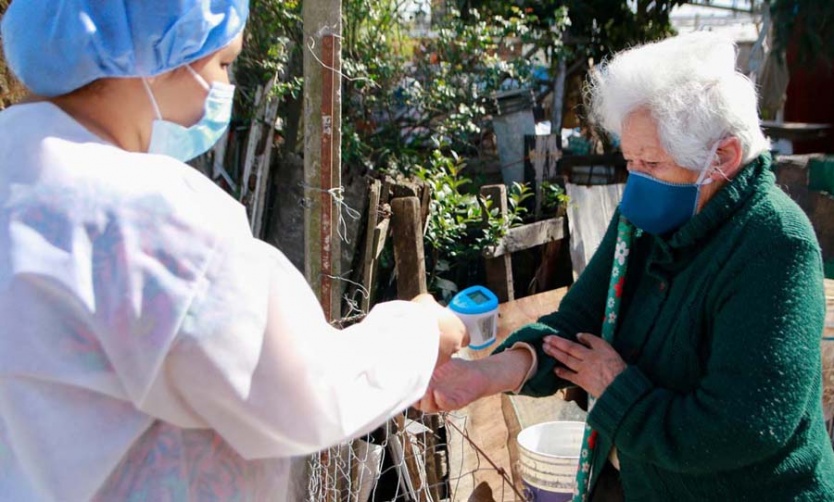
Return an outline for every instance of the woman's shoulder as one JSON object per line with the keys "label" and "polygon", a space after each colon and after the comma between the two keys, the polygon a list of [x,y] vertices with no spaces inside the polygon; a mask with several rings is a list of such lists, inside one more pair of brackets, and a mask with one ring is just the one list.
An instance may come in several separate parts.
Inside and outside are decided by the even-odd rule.
{"label": "woman's shoulder", "polygon": [[103,142],[77,122],[59,107],[48,101],[30,101],[11,106],[0,112],[0,144],[6,149],[15,150],[30,144],[37,144],[47,138],[62,138],[73,141],[82,142]]}
{"label": "woman's shoulder", "polygon": [[96,292],[88,287],[98,282],[96,278],[78,279],[101,273],[109,282],[115,274],[153,277],[154,284],[173,285],[170,294],[189,290],[221,248],[252,237],[244,208],[210,180],[190,166],[164,156],[127,152],[104,142],[63,135],[50,135],[61,128],[61,124],[21,138],[18,145],[8,151],[0,150],[0,221],[4,221],[6,239],[0,238],[0,255],[5,251],[15,258],[15,272],[27,272],[53,278],[86,302],[92,302]]}
{"label": "woman's shoulder", "polygon": [[801,246],[819,247],[815,232],[809,218],[799,205],[775,183],[763,184],[759,193],[754,197],[743,211],[740,218],[734,218],[735,222],[745,234],[745,239],[767,245],[775,250],[783,247],[780,243],[789,248]]}
{"label": "woman's shoulder", "polygon": [[[144,238],[187,239],[195,246],[202,241],[209,248],[226,235],[248,235],[249,229],[244,208],[204,175],[188,165],[166,156],[128,152],[100,140],[66,117],[53,105],[39,103],[14,107],[0,114],[0,131],[6,130],[8,136],[0,141],[9,145],[8,149],[0,149],[0,198],[4,198],[4,211],[34,225],[48,223],[66,230],[81,229],[93,236],[108,226],[142,234]],[[31,122],[45,121],[39,131],[32,129]],[[20,124],[20,135],[10,130],[11,123]]]}

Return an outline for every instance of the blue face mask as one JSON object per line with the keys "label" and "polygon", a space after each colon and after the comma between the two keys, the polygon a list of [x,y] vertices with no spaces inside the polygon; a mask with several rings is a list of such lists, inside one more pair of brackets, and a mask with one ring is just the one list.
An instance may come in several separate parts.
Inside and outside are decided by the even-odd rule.
{"label": "blue face mask", "polygon": [[698,179],[694,184],[681,184],[662,181],[643,173],[630,172],[620,205],[620,212],[634,225],[646,232],[655,235],[664,235],[681,227],[696,213],[701,186],[712,183],[712,178],[705,178],[718,146],[718,141],[709,154],[707,162]]}
{"label": "blue face mask", "polygon": [[192,159],[206,152],[218,142],[225,132],[230,122],[235,88],[231,85],[214,82],[210,85],[187,64],[187,69],[208,93],[204,107],[204,113],[199,122],[190,127],[186,127],[163,119],[159,108],[147,82],[143,79],[145,88],[151,99],[157,118],[153,121],[150,144],[148,152],[166,155],[184,162]]}

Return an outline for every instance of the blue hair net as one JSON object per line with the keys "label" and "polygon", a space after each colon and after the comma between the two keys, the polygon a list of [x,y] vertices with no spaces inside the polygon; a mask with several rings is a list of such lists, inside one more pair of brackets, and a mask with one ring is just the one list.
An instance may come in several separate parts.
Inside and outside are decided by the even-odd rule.
{"label": "blue hair net", "polygon": [[226,46],[242,31],[248,15],[248,0],[13,0],[3,17],[1,26],[4,49],[8,65],[18,78],[34,93],[48,97],[66,94],[102,77],[149,77],[163,73],[199,59]]}

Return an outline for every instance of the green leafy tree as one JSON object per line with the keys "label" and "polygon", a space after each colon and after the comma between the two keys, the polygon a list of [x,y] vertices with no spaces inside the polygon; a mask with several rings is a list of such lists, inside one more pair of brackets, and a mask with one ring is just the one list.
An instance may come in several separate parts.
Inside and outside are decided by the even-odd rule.
{"label": "green leafy tree", "polygon": [[559,23],[566,13],[570,21],[564,39],[568,49],[576,56],[589,57],[600,60],[617,51],[635,44],[666,37],[672,33],[669,16],[673,7],[684,4],[687,0],[518,0],[509,2],[497,0],[459,0],[461,11],[473,8],[493,13],[501,14],[508,9],[519,8],[535,16],[538,30],[545,31],[550,27]]}
{"label": "green leafy tree", "polygon": [[425,237],[429,254],[429,283],[433,290],[440,293],[447,301],[458,289],[458,285],[480,282],[478,265],[482,262],[481,254],[483,249],[496,244],[507,232],[510,227],[521,224],[527,211],[524,202],[534,195],[528,185],[515,183],[508,192],[508,213],[502,216],[490,201],[472,193],[467,190],[473,181],[463,173],[466,167],[464,159],[455,154],[447,155],[435,149],[425,166],[417,166],[415,174],[429,185],[432,195],[430,203],[429,224]]}
{"label": "green leafy tree", "polygon": [[299,58],[302,35],[301,2],[297,0],[250,0],[250,19],[246,27],[244,48],[236,63],[235,70],[236,82],[240,90],[238,94],[240,107],[238,116],[249,117],[254,107],[254,91],[258,86],[267,84],[275,75],[279,77],[270,92],[279,99],[298,99],[302,86],[302,78],[300,64],[295,69],[291,67],[293,57]]}
{"label": "green leafy tree", "polygon": [[[458,0],[457,4],[464,13],[469,9],[479,9],[483,12],[501,14],[508,9],[520,9],[534,19],[532,31],[539,35],[533,39],[534,47],[530,54],[538,52],[544,55],[549,72],[549,83],[550,88],[561,87],[555,84],[563,79],[566,85],[562,102],[553,104],[558,112],[563,108],[569,112],[576,112],[580,125],[586,126],[581,95],[590,61],[599,62],[616,52],[634,45],[663,38],[673,33],[669,17],[673,7],[686,3],[686,0],[519,0],[507,2],[500,0]],[[554,30],[561,35],[555,39],[549,35]],[[555,113],[552,119],[561,120],[562,113]],[[555,129],[563,124],[554,124]]]}
{"label": "green leafy tree", "polygon": [[344,123],[343,156],[346,162],[363,164],[370,168],[384,168],[408,174],[415,164],[425,159],[435,147],[449,148],[462,155],[474,155],[480,133],[486,122],[485,100],[509,81],[516,86],[528,86],[531,80],[531,64],[523,58],[505,62],[497,53],[511,41],[527,36],[531,18],[516,10],[509,16],[493,16],[482,18],[474,11],[465,20],[454,10],[437,26],[436,36],[416,39],[405,36],[405,24],[399,13],[402,3],[395,0],[349,1],[344,4],[345,16],[344,71],[346,75],[343,116],[351,118]]}
{"label": "green leafy tree", "polygon": [[[483,247],[496,243],[510,225],[520,223],[525,205],[515,202],[528,196],[521,187],[510,191],[511,216],[504,219],[477,197],[478,188],[463,171],[468,159],[478,155],[480,138],[490,123],[485,104],[492,93],[509,86],[527,87],[532,84],[531,62],[525,58],[505,59],[499,56],[512,44],[529,43],[538,36],[535,15],[518,8],[504,9],[500,15],[481,16],[471,9],[464,16],[452,8],[434,27],[434,36],[414,36],[402,14],[405,0],[343,0],[342,55],[343,88],[342,154],[344,177],[370,170],[408,176],[421,176],[433,186],[432,214],[427,236],[430,275],[448,284],[471,280],[464,277],[477,269]],[[249,90],[268,81],[277,72],[282,75],[276,92],[284,104],[280,114],[285,120],[284,135],[290,138],[301,126],[300,101],[301,57],[303,46],[299,1],[253,0],[246,47],[237,69],[238,83]],[[550,40],[558,40],[560,31],[548,29]],[[241,101],[244,108],[253,98],[246,94]],[[288,148],[301,142],[289,141]]]}
{"label": "green leafy tree", "polygon": [[495,244],[510,225],[520,224],[525,207],[516,199],[530,197],[529,188],[520,187],[510,191],[510,216],[504,219],[477,196],[478,188],[465,173],[466,160],[478,155],[480,138],[489,121],[486,105],[489,98],[495,91],[508,87],[529,87],[532,82],[531,62],[525,58],[503,59],[498,55],[512,44],[530,40],[534,16],[517,9],[507,9],[503,15],[481,16],[473,10],[465,17],[453,9],[435,25],[435,36],[418,38],[409,36],[407,23],[401,16],[401,0],[348,0],[342,5],[345,11],[343,69],[346,77],[343,98],[343,159],[346,164],[401,175],[422,177],[432,190],[430,218],[426,238],[429,276],[434,291],[449,293],[459,285],[476,281],[483,248]]}

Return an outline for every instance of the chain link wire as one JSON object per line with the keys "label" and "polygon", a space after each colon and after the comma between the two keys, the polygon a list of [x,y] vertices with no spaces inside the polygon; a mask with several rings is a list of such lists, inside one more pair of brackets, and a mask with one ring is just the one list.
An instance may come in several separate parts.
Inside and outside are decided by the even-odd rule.
{"label": "chain link wire", "polygon": [[[306,500],[310,502],[387,502],[391,501],[422,502],[489,500],[504,502],[523,500],[523,496],[513,486],[510,475],[487,456],[482,447],[474,442],[469,434],[468,417],[454,414],[424,414],[412,409],[393,418],[370,434],[311,456],[308,461],[309,475]],[[473,498],[473,481],[479,471],[492,471],[491,479],[502,479],[500,488],[492,487],[486,495]],[[479,486],[479,492],[486,487]]]}

